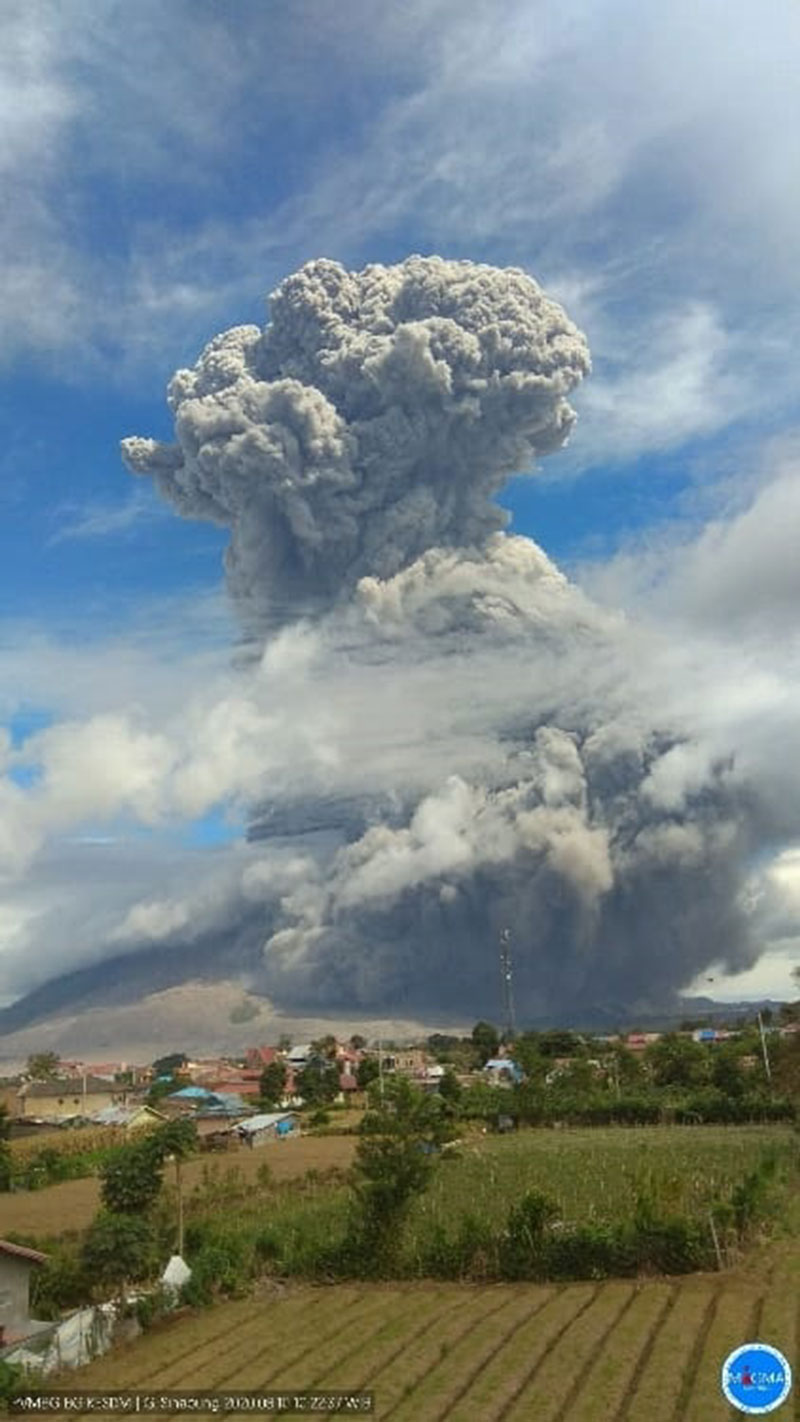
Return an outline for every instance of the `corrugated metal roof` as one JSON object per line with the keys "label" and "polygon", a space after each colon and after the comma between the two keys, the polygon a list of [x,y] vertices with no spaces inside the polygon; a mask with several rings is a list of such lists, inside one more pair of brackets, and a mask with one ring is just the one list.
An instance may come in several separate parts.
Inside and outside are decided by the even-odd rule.
{"label": "corrugated metal roof", "polygon": [[266,1129],[283,1120],[295,1120],[295,1112],[279,1112],[277,1113],[266,1113],[254,1116],[242,1122],[237,1126],[237,1130],[251,1133]]}
{"label": "corrugated metal roof", "polygon": [[127,1125],[143,1112],[149,1117],[160,1120],[166,1119],[163,1115],[142,1104],[131,1106],[111,1105],[93,1114],[90,1119],[94,1123],[102,1125]]}

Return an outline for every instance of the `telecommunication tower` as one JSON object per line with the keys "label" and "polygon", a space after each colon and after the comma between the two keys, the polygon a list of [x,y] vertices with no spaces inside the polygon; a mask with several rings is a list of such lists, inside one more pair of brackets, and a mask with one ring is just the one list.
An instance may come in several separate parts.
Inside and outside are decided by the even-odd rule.
{"label": "telecommunication tower", "polygon": [[503,1019],[504,1033],[506,1040],[511,1040],[514,1036],[516,1031],[513,990],[513,964],[511,946],[511,930],[505,927],[501,932],[499,941],[501,977],[503,998]]}

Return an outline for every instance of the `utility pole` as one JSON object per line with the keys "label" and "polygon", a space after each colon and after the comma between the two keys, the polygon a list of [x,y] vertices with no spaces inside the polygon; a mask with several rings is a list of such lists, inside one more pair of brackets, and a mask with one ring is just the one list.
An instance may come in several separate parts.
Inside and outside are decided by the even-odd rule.
{"label": "utility pole", "polygon": [[175,1169],[177,1204],[177,1243],[176,1252],[182,1259],[184,1250],[184,1211],[182,1169],[182,1160],[180,1152],[176,1150],[172,1156],[166,1158],[174,1161]]}
{"label": "utility pole", "polygon": [[512,1040],[516,1032],[513,992],[513,967],[511,945],[511,932],[509,928],[504,928],[500,933],[499,945],[501,977],[503,1000],[504,1033],[508,1041]]}
{"label": "utility pole", "polygon": [[757,1018],[760,1035],[761,1045],[766,1077],[769,1084],[771,1087],[771,1069],[764,1027],[761,1012],[758,1010]]}

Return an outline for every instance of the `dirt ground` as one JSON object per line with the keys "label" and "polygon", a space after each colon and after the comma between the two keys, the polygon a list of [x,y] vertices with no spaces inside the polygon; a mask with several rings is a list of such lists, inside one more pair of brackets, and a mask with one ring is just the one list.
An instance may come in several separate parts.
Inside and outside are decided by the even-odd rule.
{"label": "dirt ground", "polygon": [[[201,1180],[204,1169],[211,1168],[224,1172],[235,1167],[247,1179],[254,1176],[261,1165],[267,1164],[277,1181],[303,1175],[309,1169],[347,1168],[352,1162],[357,1142],[354,1136],[299,1136],[269,1143],[252,1150],[246,1147],[225,1152],[203,1154],[186,1163],[183,1170],[184,1188],[188,1191]],[[54,1236],[85,1228],[91,1221],[99,1206],[99,1184],[95,1177],[68,1181],[36,1191],[0,1195],[0,1236],[12,1232]]]}

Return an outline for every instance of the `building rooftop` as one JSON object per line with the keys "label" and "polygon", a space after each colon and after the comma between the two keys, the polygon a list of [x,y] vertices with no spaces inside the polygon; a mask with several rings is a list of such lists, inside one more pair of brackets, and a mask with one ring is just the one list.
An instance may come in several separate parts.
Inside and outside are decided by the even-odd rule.
{"label": "building rooftop", "polygon": [[75,1098],[84,1095],[100,1094],[107,1095],[115,1092],[115,1083],[107,1079],[91,1076],[84,1077],[56,1078],[45,1081],[29,1081],[20,1088],[20,1094],[30,1099],[45,1098],[49,1099],[70,1097]]}
{"label": "building rooftop", "polygon": [[16,1257],[34,1264],[42,1264],[48,1259],[48,1255],[36,1250],[4,1240],[0,1239],[0,1254]]}
{"label": "building rooftop", "polygon": [[296,1113],[288,1111],[273,1113],[265,1113],[254,1116],[242,1122],[237,1126],[237,1130],[249,1133],[260,1131],[287,1119],[293,1119]]}

